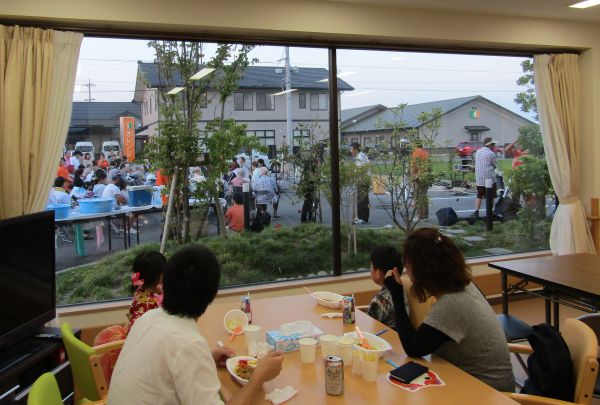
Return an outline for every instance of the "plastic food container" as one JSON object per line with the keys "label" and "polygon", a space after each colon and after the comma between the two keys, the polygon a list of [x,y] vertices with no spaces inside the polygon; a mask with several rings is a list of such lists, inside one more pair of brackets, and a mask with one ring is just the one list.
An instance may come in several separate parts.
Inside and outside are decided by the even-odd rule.
{"label": "plastic food container", "polygon": [[311,295],[316,301],[319,305],[329,308],[341,308],[342,304],[343,296],[332,292],[322,291],[317,291],[311,294]]}
{"label": "plastic food container", "polygon": [[98,213],[111,212],[113,209],[114,199],[93,198],[91,199],[83,199],[79,200],[79,212],[82,214],[94,214]]}
{"label": "plastic food container", "polygon": [[153,188],[150,186],[140,185],[142,186],[131,186],[127,187],[128,197],[128,205],[134,207],[144,206],[152,204]]}
{"label": "plastic food container", "polygon": [[68,218],[70,212],[71,206],[70,204],[49,204],[46,208],[46,210],[53,210],[55,215],[55,219],[64,219]]}

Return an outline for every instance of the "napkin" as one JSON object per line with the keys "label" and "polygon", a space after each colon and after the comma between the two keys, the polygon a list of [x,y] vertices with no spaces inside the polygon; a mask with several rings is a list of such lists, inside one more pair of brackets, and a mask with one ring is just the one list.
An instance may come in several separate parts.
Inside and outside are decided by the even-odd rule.
{"label": "napkin", "polygon": [[283,403],[291,398],[299,392],[290,386],[286,386],[285,388],[281,389],[276,388],[270,393],[265,396],[265,399],[271,401],[274,405],[278,405]]}
{"label": "napkin", "polygon": [[290,336],[296,334],[302,336],[312,330],[315,326],[309,321],[295,321],[295,322],[283,324],[280,326],[279,333],[284,336]]}
{"label": "napkin", "polygon": [[331,319],[334,318],[339,318],[343,317],[343,314],[339,312],[332,312],[330,313],[325,313],[321,314],[321,317],[326,317]]}

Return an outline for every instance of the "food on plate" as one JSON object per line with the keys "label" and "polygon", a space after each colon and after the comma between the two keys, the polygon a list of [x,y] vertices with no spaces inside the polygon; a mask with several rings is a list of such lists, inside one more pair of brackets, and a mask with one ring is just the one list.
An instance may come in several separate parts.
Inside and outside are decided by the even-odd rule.
{"label": "food on plate", "polygon": [[249,380],[253,373],[256,365],[256,361],[254,360],[240,359],[234,369],[235,374],[240,378],[245,380]]}

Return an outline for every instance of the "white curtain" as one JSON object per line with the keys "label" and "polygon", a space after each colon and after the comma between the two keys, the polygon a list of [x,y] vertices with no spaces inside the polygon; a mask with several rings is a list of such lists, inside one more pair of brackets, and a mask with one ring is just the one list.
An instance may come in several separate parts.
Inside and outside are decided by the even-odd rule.
{"label": "white curtain", "polygon": [[72,98],[82,34],[15,26],[0,26],[0,219],[26,214],[43,210],[54,178],[69,126],[72,107]]}
{"label": "white curtain", "polygon": [[557,55],[537,55],[534,59],[534,68],[537,104],[546,158],[552,183],[560,202],[551,227],[550,246],[553,254],[560,255],[578,253],[596,253],[588,226],[583,205],[577,194],[580,182],[579,159],[579,141],[580,137],[578,117],[580,98],[580,83],[578,63],[578,55],[570,54],[561,54]]}

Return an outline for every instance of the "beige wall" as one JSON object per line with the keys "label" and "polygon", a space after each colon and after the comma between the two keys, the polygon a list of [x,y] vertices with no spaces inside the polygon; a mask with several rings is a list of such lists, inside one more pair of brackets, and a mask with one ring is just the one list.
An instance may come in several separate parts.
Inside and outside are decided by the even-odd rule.
{"label": "beige wall", "polygon": [[127,1],[106,0],[100,3],[89,0],[58,0],[50,2],[41,2],[37,0],[0,0],[0,17],[5,23],[21,21],[29,23],[59,25],[64,27],[127,32],[181,33],[195,35],[248,36],[275,41],[289,39],[309,41],[336,41],[358,44],[386,44],[440,48],[469,49],[504,49],[509,52],[519,50],[577,49],[584,50],[581,59],[582,85],[582,106],[580,110],[582,137],[580,166],[583,172],[580,196],[588,209],[590,196],[600,196],[600,145],[598,139],[600,126],[600,26],[592,23],[437,11],[427,11],[369,4],[349,4],[338,2],[291,0],[258,0],[250,2],[241,0],[223,0],[217,4],[206,0],[173,0],[169,2],[133,0]]}

